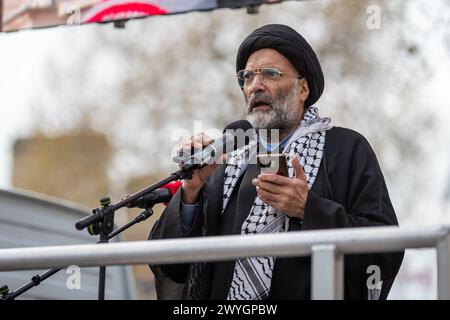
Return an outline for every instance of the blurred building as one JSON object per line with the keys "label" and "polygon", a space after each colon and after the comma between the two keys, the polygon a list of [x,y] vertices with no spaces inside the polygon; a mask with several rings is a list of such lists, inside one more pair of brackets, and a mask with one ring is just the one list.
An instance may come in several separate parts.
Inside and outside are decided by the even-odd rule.
{"label": "blurred building", "polygon": [[55,137],[47,137],[43,135],[37,135],[29,138],[17,140],[14,146],[13,180],[12,185],[19,188],[30,190],[65,199],[90,208],[98,206],[99,198],[109,193],[109,182],[107,172],[109,163],[113,154],[113,150],[105,136],[97,133],[86,131],[80,131]]}

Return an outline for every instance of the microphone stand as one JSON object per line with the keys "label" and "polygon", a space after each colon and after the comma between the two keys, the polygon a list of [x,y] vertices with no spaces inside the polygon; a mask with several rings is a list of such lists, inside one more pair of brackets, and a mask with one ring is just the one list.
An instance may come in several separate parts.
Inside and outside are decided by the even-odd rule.
{"label": "microphone stand", "polygon": [[[78,221],[75,226],[79,231],[87,227],[88,231],[91,235],[99,235],[99,243],[108,243],[109,235],[112,231],[115,211],[119,209],[127,206],[136,200],[154,191],[170,182],[184,178],[191,178],[194,166],[190,166],[188,170],[184,169],[181,169],[173,173],[168,177],[156,183],[121,200],[115,204],[111,204],[110,199],[106,197],[101,199],[101,208],[93,209],[93,214]],[[99,273],[98,300],[104,300],[106,266],[99,266]]]}
{"label": "microphone stand", "polygon": [[[152,205],[126,224],[113,232],[114,220],[114,214],[116,210],[127,206],[136,200],[152,192],[168,183],[176,180],[192,178],[192,173],[196,166],[189,166],[189,167],[181,169],[173,173],[168,177],[162,180],[121,200],[112,206],[110,198],[106,197],[100,200],[101,208],[94,209],[92,214],[80,220],[75,225],[77,230],[81,230],[87,227],[88,231],[91,235],[99,235],[99,240],[95,243],[108,243],[109,240],[135,224],[147,219],[153,214]],[[36,286],[62,269],[63,268],[53,268],[40,275],[33,276],[30,282],[15,291],[10,292],[7,286],[0,287],[1,300],[15,300],[15,298]],[[99,276],[98,299],[104,301],[105,294],[106,266],[99,266]]]}

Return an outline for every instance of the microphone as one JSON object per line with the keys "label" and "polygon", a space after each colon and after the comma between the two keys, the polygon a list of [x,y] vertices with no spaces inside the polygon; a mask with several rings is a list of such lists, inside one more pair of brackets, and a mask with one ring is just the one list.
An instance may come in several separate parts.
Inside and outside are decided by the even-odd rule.
{"label": "microphone", "polygon": [[182,185],[181,181],[176,180],[168,183],[156,190],[152,192],[133,201],[126,206],[129,208],[136,208],[147,209],[158,203],[164,203],[166,206],[173,196]]}
{"label": "microphone", "polygon": [[238,120],[229,124],[224,128],[222,136],[216,139],[210,144],[203,149],[195,153],[189,157],[182,157],[178,156],[173,159],[176,163],[181,163],[184,171],[194,170],[205,166],[212,163],[225,153],[233,151],[243,146],[238,142],[242,142],[242,138],[244,138],[244,143],[248,145],[248,130],[253,129],[252,125],[246,120]]}

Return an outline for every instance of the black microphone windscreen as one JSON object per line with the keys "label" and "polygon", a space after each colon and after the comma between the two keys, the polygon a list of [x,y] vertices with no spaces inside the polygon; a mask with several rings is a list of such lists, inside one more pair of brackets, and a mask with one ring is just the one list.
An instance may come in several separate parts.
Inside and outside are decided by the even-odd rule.
{"label": "black microphone windscreen", "polygon": [[[226,126],[224,130],[224,134],[227,133],[232,135],[233,146],[233,150],[236,150],[240,148],[249,144],[251,139],[255,136],[255,130],[252,126],[250,122],[246,120],[239,120],[232,122]],[[227,146],[228,150],[228,154],[230,151],[229,146]]]}
{"label": "black microphone windscreen", "polygon": [[230,123],[224,128],[223,132],[224,134],[226,130],[234,130],[241,129],[244,131],[246,131],[253,128],[249,121],[245,120],[238,120]]}

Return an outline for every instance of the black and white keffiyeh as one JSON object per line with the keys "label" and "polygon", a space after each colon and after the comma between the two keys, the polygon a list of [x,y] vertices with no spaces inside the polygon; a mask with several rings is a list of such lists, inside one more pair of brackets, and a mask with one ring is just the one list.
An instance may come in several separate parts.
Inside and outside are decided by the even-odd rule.
{"label": "black and white keffiyeh", "polygon": [[[290,177],[294,177],[294,171],[291,162],[292,157],[296,154],[300,156],[299,160],[305,172],[309,189],[311,189],[319,169],[322,157],[326,130],[330,129],[331,118],[320,118],[316,107],[308,107],[299,126],[290,138],[283,151],[287,159]],[[258,300],[267,299],[269,294],[273,269],[275,261],[274,257],[256,257],[252,258],[240,259],[236,261],[232,282],[227,299],[232,300]],[[286,232],[289,228],[289,216],[267,205],[257,196],[248,215],[241,228],[241,235],[264,233]],[[258,138],[250,140],[248,145],[235,151],[229,155],[224,175],[224,184],[222,214],[225,210],[237,181],[244,172],[249,161],[255,161],[258,147]],[[189,275],[187,279],[185,295],[186,299],[206,299],[209,291],[210,282],[208,278],[207,263],[201,262],[191,264]],[[202,234],[206,234],[205,225],[202,225]]]}
{"label": "black and white keffiyeh", "polygon": [[[323,149],[325,141],[325,133],[330,127],[330,118],[320,118],[316,107],[310,107],[305,110],[303,118],[299,126],[289,140],[282,152],[286,155],[290,177],[294,177],[294,170],[290,161],[296,153],[299,157],[300,163],[304,169],[308,184],[308,188],[311,189],[318,172],[323,154]],[[274,257],[255,257],[236,260],[233,278],[227,300],[260,300],[267,299],[269,294],[273,269],[275,261]],[[285,214],[264,203],[257,195],[249,214],[242,226],[241,235],[267,233],[286,232],[289,228],[289,217]],[[249,145],[236,151],[229,156],[224,178],[224,193],[222,214],[224,212],[237,181],[246,163],[256,152],[256,143],[252,142]]]}

